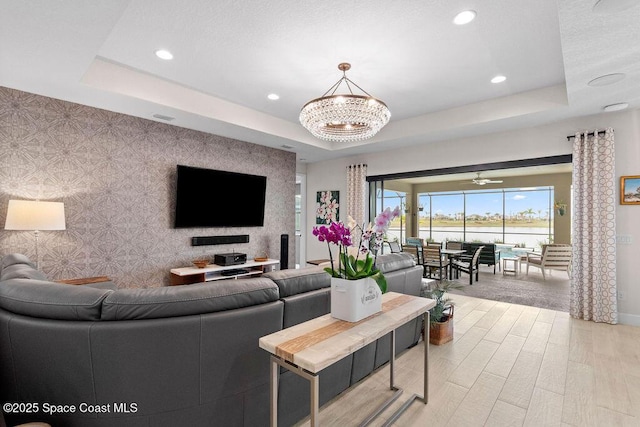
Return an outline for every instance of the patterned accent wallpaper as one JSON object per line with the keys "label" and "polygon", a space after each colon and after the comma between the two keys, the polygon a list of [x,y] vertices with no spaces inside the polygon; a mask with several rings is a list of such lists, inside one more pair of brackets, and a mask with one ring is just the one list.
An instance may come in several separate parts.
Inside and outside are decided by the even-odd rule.
{"label": "patterned accent wallpaper", "polygon": [[[280,252],[280,234],[289,234],[289,266],[294,264],[294,241],[295,153],[280,150],[10,89],[0,86],[0,255],[20,251],[35,260],[34,232],[4,230],[8,199],[60,201],[65,203],[66,231],[40,231],[39,246],[40,269],[52,279],[74,278],[107,275],[121,287],[155,287],[169,284],[169,269],[191,265],[192,260],[234,250],[246,253],[249,258],[266,255],[278,259]],[[268,176],[264,227],[174,229],[176,164]],[[242,244],[191,247],[191,236],[232,235],[250,234],[250,243]],[[202,183],[202,209],[235,209],[218,199],[213,185]]]}

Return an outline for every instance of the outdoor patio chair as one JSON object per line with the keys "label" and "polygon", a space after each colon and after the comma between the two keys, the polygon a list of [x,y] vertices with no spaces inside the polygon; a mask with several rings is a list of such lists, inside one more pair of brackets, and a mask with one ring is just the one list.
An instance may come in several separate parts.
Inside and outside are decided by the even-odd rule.
{"label": "outdoor patio chair", "polygon": [[425,243],[423,238],[415,237],[407,237],[406,239],[406,243],[407,245],[416,246],[424,246]]}
{"label": "outdoor patio chair", "polygon": [[[449,259],[443,256],[440,246],[428,246],[423,248],[424,264],[424,276],[430,278],[436,278],[441,281],[446,278],[449,264]],[[437,271],[437,277],[435,274]]]}
{"label": "outdoor patio chair", "polygon": [[472,256],[471,260],[465,261],[460,259],[456,259],[452,261],[452,266],[456,271],[456,276],[461,271],[469,274],[469,284],[472,285],[473,283],[473,275],[475,272],[476,278],[476,282],[479,281],[479,261],[480,253],[485,246],[478,246]]}
{"label": "outdoor patio chair", "polygon": [[527,253],[527,265],[526,274],[528,275],[530,266],[536,267],[541,269],[544,281],[546,280],[545,269],[566,271],[569,278],[571,278],[571,271],[572,249],[571,245],[565,244],[550,244],[548,245],[543,245],[541,254],[531,253]]}
{"label": "outdoor patio chair", "polygon": [[405,252],[411,253],[414,257],[418,265],[423,265],[424,263],[423,255],[424,239],[415,237],[407,237],[405,245],[402,246],[402,251]]}
{"label": "outdoor patio chair", "polygon": [[397,241],[390,241],[386,242],[388,243],[391,253],[397,253],[402,252],[402,249],[400,245]]}
{"label": "outdoor patio chair", "polygon": [[461,250],[463,249],[463,242],[459,241],[447,241],[446,244],[446,249]]}

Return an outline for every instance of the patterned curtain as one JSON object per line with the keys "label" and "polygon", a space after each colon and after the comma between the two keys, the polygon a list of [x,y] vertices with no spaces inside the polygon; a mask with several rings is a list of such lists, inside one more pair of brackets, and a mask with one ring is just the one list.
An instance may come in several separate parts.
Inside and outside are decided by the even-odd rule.
{"label": "patterned curtain", "polygon": [[573,184],[574,200],[572,237],[573,241],[573,267],[571,287],[570,315],[576,318],[614,324],[618,323],[616,275],[615,217],[616,199],[614,153],[614,129],[608,128],[601,136],[597,130],[592,133],[576,133],[573,146]]}
{"label": "patterned curtain", "polygon": [[355,220],[356,224],[363,225],[367,216],[366,205],[366,196],[367,184],[366,180],[367,172],[367,165],[351,165],[347,167],[347,214],[349,215]]}

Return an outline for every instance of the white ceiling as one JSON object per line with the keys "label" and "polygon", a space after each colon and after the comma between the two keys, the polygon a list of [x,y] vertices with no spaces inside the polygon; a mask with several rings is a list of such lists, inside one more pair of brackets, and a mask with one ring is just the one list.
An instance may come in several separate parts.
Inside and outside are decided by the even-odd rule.
{"label": "white ceiling", "polygon": [[[604,105],[627,101],[633,109],[640,106],[640,2],[633,0],[601,0],[594,12],[594,0],[500,0],[364,1],[326,0],[321,2],[210,0],[70,0],[54,2],[47,0],[0,0],[3,24],[0,28],[0,85],[159,121],[154,113],[173,117],[172,124],[279,148],[285,145],[308,162],[533,125],[601,112]],[[373,95],[385,101],[392,113],[391,123],[370,141],[354,144],[330,143],[313,138],[298,122],[299,109],[309,100],[322,95],[341,75],[336,66],[345,60],[353,65],[347,76]],[[627,74],[625,79],[607,87],[591,87],[586,84],[595,77],[618,72]],[[451,24],[456,13],[466,9],[477,10],[477,19],[464,27]],[[159,60],[153,53],[162,47],[174,53],[173,61]],[[492,84],[489,80],[499,73],[508,77],[506,83]],[[281,95],[278,101],[267,100],[268,93]]]}

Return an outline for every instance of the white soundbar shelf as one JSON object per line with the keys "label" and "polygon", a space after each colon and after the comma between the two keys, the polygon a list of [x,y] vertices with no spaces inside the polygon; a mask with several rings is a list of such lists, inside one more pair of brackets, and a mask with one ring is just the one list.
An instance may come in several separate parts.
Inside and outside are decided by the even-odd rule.
{"label": "white soundbar shelf", "polygon": [[[279,260],[271,259],[264,261],[248,261],[243,264],[224,266],[213,264],[208,265],[204,268],[190,267],[184,267],[171,269],[171,284],[176,285],[196,283],[219,280],[230,279],[236,279],[240,277],[254,276],[259,275],[272,270],[279,264]],[[244,273],[225,276],[221,272],[236,269],[246,269],[251,271]]]}

